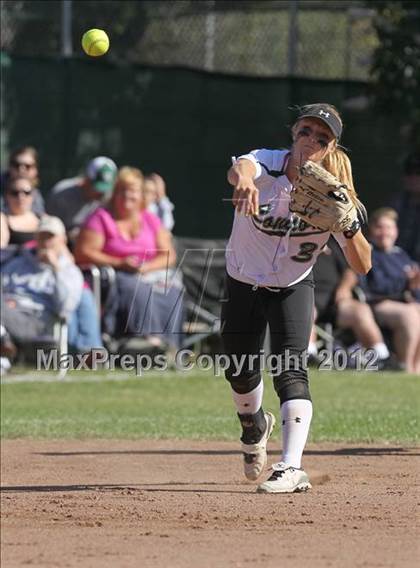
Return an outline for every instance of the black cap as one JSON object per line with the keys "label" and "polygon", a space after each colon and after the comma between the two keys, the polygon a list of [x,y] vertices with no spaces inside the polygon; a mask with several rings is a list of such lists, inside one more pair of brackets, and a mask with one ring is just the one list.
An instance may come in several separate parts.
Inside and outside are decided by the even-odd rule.
{"label": "black cap", "polygon": [[336,115],[332,113],[329,106],[325,104],[321,103],[316,103],[318,104],[313,104],[302,107],[299,114],[298,119],[305,118],[317,118],[325,123],[330,129],[334,135],[338,140],[341,136],[342,132],[342,125],[340,121]]}

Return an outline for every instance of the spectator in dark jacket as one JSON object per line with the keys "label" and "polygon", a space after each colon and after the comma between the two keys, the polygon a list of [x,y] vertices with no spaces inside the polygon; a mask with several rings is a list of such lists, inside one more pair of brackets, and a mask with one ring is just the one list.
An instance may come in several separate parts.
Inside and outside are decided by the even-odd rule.
{"label": "spectator in dark jacket", "polygon": [[398,230],[397,225],[398,215],[395,210],[388,208],[382,208],[372,214],[369,225],[369,232],[372,245],[372,269],[367,275],[360,277],[360,283],[380,325],[392,329],[394,348],[398,359],[405,367],[408,372],[420,373],[420,271],[418,266],[402,248],[395,246],[398,236]]}

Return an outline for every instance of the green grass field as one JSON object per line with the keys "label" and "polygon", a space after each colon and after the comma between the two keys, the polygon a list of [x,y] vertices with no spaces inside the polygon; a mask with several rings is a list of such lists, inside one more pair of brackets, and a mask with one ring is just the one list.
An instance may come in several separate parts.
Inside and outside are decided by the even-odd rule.
{"label": "green grass field", "polygon": [[[237,439],[239,430],[232,403],[228,384],[220,377],[215,377],[209,372],[177,374],[168,372],[123,380],[111,380],[100,373],[74,372],[63,382],[9,382],[1,386],[1,430],[3,438],[31,437],[36,438],[148,438]],[[311,441],[384,442],[415,442],[419,440],[418,420],[420,404],[420,377],[391,373],[315,372],[311,373],[311,386],[315,409],[311,432]],[[266,376],[265,407],[278,414],[278,402],[273,390],[270,378]]]}

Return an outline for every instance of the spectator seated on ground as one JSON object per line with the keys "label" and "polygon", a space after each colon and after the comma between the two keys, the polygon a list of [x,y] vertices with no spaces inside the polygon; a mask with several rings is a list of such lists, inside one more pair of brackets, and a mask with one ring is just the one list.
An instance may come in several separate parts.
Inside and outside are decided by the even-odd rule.
{"label": "spectator seated on ground", "polygon": [[156,344],[167,344],[172,347],[178,347],[182,328],[182,301],[183,289],[171,268],[175,263],[176,257],[169,232],[163,228],[159,219],[144,208],[143,185],[143,176],[139,169],[124,166],[118,174],[114,191],[108,206],[98,208],[87,220],[80,233],[75,250],[75,257],[79,264],[92,264],[98,266],[112,266],[116,271],[116,280],[108,294],[104,311],[104,331],[112,337],[122,337],[126,335],[135,335],[149,338]]}
{"label": "spectator seated on ground", "polygon": [[174,206],[167,196],[166,191],[166,185],[164,180],[158,173],[153,173],[145,178],[144,185],[144,191],[145,207],[160,219],[163,227],[172,232],[175,223],[173,214]]}
{"label": "spectator seated on ground", "polygon": [[78,351],[88,351],[94,347],[101,347],[98,318],[92,292],[84,286],[83,277],[66,246],[64,224],[56,217],[42,216],[36,235],[36,248],[22,250],[1,266],[2,298],[1,323],[13,342],[18,344],[29,343],[44,336],[50,336],[53,325],[57,318],[62,318],[68,321],[68,337],[69,345]]}
{"label": "spectator seated on ground", "polygon": [[26,178],[31,184],[31,188],[33,189],[32,210],[37,216],[41,216],[45,212],[44,203],[39,187],[39,176],[38,153],[32,146],[23,146],[12,152],[10,156],[7,171],[2,172],[0,184],[2,192],[0,206],[2,211],[8,212],[7,204],[4,199],[3,193],[9,182],[22,177]]}
{"label": "spectator seated on ground", "polygon": [[88,163],[85,175],[60,181],[52,188],[47,200],[47,213],[59,217],[64,223],[71,245],[73,245],[82,224],[91,213],[108,199],[112,192],[117,171],[115,163],[109,158],[100,156],[95,158]]}
{"label": "spectator seated on ground", "polygon": [[397,211],[398,217],[398,226],[399,234],[397,244],[416,262],[420,263],[420,151],[410,155],[407,159],[404,165],[403,190],[392,197],[390,206]]}
{"label": "spectator seated on ground", "polygon": [[34,213],[32,209],[34,197],[34,190],[29,180],[22,177],[17,177],[8,181],[5,192],[4,198],[6,207],[5,212],[0,212],[0,248],[4,248],[10,245],[22,245],[34,242],[35,237],[39,223],[39,217]]}
{"label": "spectator seated on ground", "polygon": [[[357,281],[353,272],[349,269],[342,253],[334,239],[330,239],[326,248],[319,257],[314,267],[315,293],[315,306],[314,323],[321,322],[332,323],[334,327],[343,330],[352,330],[358,344],[365,349],[372,349],[376,352],[378,368],[393,370],[399,368],[391,357],[379,327],[375,320],[370,306],[353,297],[352,291]],[[310,343],[308,350],[310,361],[317,362],[316,330],[314,326],[312,331]]]}
{"label": "spectator seated on ground", "polygon": [[402,248],[395,246],[398,236],[398,230],[397,226],[398,216],[395,210],[388,208],[382,208],[372,214],[369,223],[369,234],[372,245],[372,269],[366,276],[360,277],[360,283],[366,295],[368,303],[371,307],[380,326],[390,329],[393,335],[393,345],[398,361],[403,365],[407,372],[420,373],[420,271],[418,266]]}

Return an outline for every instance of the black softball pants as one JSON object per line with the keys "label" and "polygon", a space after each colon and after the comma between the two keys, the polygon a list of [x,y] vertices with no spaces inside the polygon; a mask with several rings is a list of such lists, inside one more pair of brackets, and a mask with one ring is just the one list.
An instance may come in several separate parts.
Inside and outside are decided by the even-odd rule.
{"label": "black softball pants", "polygon": [[[244,394],[256,388],[261,379],[261,355],[268,323],[271,343],[271,354],[269,358],[273,364],[269,365],[273,377],[274,387],[282,403],[292,399],[311,399],[309,390],[306,360],[308,346],[313,319],[314,295],[314,286],[312,274],[297,284],[286,288],[271,289],[255,287],[238,281],[227,275],[225,301],[222,308],[221,325],[224,350],[231,362],[225,373],[226,378],[231,384],[234,391]],[[243,364],[238,366],[241,356]]]}

